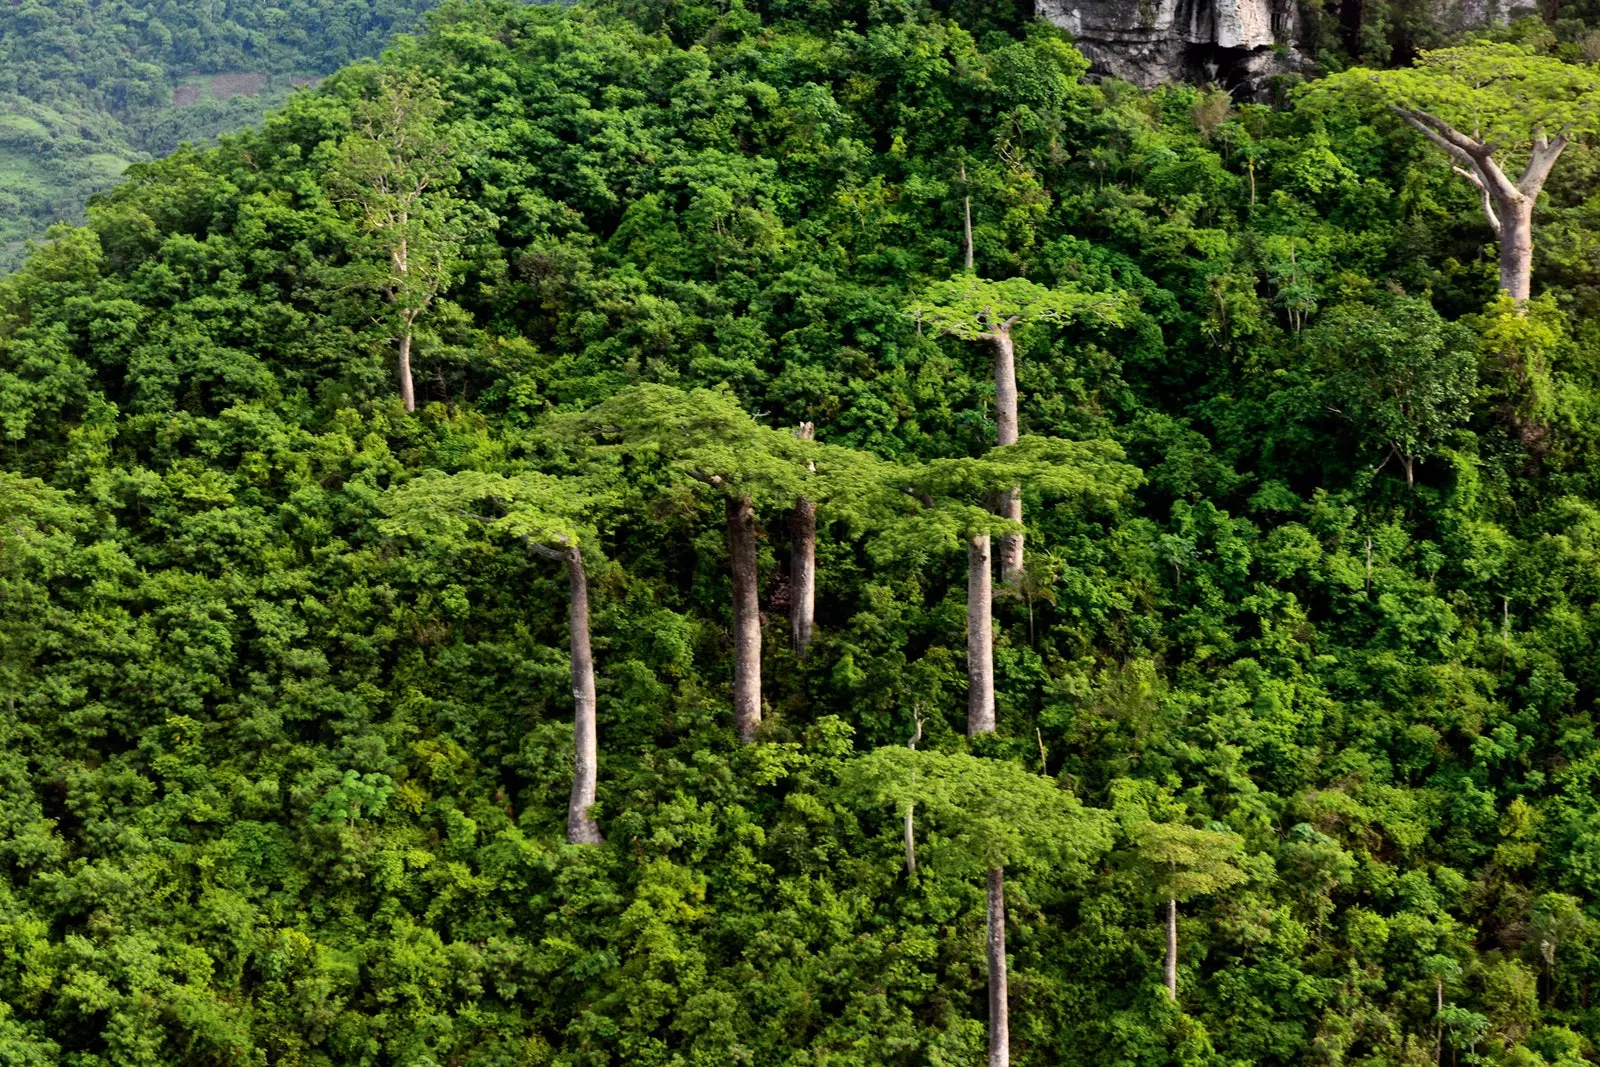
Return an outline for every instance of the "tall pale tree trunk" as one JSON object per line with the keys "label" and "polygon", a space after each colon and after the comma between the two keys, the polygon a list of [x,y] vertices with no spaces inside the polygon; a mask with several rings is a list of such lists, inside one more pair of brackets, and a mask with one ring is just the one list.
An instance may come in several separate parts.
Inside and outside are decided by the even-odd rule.
{"label": "tall pale tree trunk", "polygon": [[[908,802],[904,814],[904,840],[905,862],[908,879],[914,879],[916,872],[915,832],[914,815],[914,803]],[[915,716],[915,732],[908,742],[908,748],[914,752],[922,736],[923,719],[919,711]]]}
{"label": "tall pale tree trunk", "polygon": [[[996,399],[997,446],[1013,445],[1019,441],[1019,406],[1014,344],[1009,327],[1001,327],[992,336],[995,351],[994,364]],[[1022,569],[1024,560],[1024,536],[1018,533],[1003,535],[1000,539],[999,555],[1002,582],[1014,581]],[[1001,494],[997,513],[1016,522],[1022,521],[1022,501],[1019,487],[1012,487]]]}
{"label": "tall pale tree trunk", "polygon": [[963,184],[963,232],[964,268],[966,272],[971,273],[974,269],[974,259],[973,238],[970,193],[966,190],[967,177],[964,162],[960,165],[960,179]]}
{"label": "tall pale tree trunk", "polygon": [[994,731],[996,727],[993,658],[991,552],[991,540],[987,533],[968,538],[969,572],[968,576],[967,637],[969,687],[968,727],[969,736]]}
{"label": "tall pale tree trunk", "polygon": [[987,955],[989,975],[989,1067],[1009,1067],[1009,1028],[1008,983],[1005,937],[1004,871],[1001,867],[989,870],[987,877]]}
{"label": "tall pale tree trunk", "polygon": [[1175,1003],[1177,999],[1178,940],[1177,935],[1177,901],[1169,898],[1167,910],[1166,935],[1165,983],[1169,999]]}
{"label": "tall pale tree trunk", "polygon": [[407,325],[399,341],[398,364],[398,379],[401,398],[406,412],[414,412],[416,407],[414,384],[411,362],[411,356],[413,333],[411,327]]}
{"label": "tall pale tree trunk", "polygon": [[[793,648],[799,658],[804,659],[807,655],[814,628],[816,576],[815,565],[816,533],[816,504],[811,499],[801,498],[796,503],[790,520],[791,543],[791,598],[790,611]],[[796,428],[796,437],[805,441],[814,440],[814,424],[807,422]]]}
{"label": "tall pale tree trunk", "polygon": [[[401,313],[402,323],[402,332],[399,342],[397,374],[402,401],[406,412],[416,411],[415,394],[411,358],[415,313],[406,309]],[[406,288],[404,280],[409,276],[409,240],[402,235],[391,255],[393,269],[402,281],[391,291],[391,299],[398,301],[400,292]],[[399,220],[402,228],[407,224],[408,214],[402,213]]]}
{"label": "tall pale tree trunk", "polygon": [[758,599],[755,516],[750,496],[729,496],[725,499],[733,592],[734,654],[733,706],[735,723],[741,742],[753,743],[761,718],[761,625]]}
{"label": "tall pale tree trunk", "polygon": [[604,838],[590,812],[596,798],[597,758],[596,689],[590,635],[588,589],[582,554],[579,546],[571,546],[564,555],[569,574],[570,588],[569,607],[572,685],[574,700],[574,730],[575,766],[568,820],[568,842],[575,844],[600,844]]}
{"label": "tall pale tree trunk", "polygon": [[[990,561],[989,536],[980,535],[969,540],[969,590],[968,611],[969,687],[973,694],[969,698],[968,737],[995,732],[992,655]],[[989,1067],[1009,1067],[1009,1021],[1008,982],[1005,947],[1004,868],[996,867],[987,872],[986,944],[987,950],[989,1025]],[[975,641],[973,634],[981,632],[981,637]]]}

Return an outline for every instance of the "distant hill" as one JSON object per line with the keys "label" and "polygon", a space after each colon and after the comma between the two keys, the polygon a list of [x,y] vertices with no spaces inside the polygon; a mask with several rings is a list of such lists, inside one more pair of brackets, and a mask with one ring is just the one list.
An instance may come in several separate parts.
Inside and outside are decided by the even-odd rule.
{"label": "distant hill", "polygon": [[18,264],[27,240],[41,235],[53,222],[78,218],[88,197],[112,184],[129,164],[168,152],[184,140],[199,141],[251,123],[300,85],[309,84],[354,59],[377,54],[392,34],[413,29],[437,0],[212,0],[180,4],[162,0],[25,0],[0,6],[0,271]]}

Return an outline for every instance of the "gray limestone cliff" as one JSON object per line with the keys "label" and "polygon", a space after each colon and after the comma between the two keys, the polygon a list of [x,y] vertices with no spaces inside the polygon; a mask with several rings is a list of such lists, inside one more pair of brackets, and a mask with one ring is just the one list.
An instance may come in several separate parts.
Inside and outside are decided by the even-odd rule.
{"label": "gray limestone cliff", "polygon": [[1170,81],[1254,80],[1288,66],[1298,24],[1294,0],[1037,0],[1037,13],[1071,32],[1097,72],[1147,86]]}
{"label": "gray limestone cliff", "polygon": [[[1144,86],[1175,81],[1212,82],[1258,91],[1272,75],[1305,68],[1308,64],[1298,49],[1301,25],[1297,0],[1036,0],[1036,13],[1071,32],[1097,74],[1116,77]],[[1528,0],[1435,0],[1434,20],[1443,31],[1454,32],[1503,21],[1512,8],[1521,6]]]}

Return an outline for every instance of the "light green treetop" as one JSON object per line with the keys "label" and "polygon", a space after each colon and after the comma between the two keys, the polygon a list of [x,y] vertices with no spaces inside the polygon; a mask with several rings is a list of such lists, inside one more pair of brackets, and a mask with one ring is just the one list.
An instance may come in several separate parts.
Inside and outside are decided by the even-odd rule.
{"label": "light green treetop", "polygon": [[995,336],[1017,325],[1033,322],[1064,323],[1080,319],[1090,319],[1110,325],[1121,325],[1128,300],[1125,294],[1084,292],[1070,286],[1049,288],[1019,277],[996,282],[970,274],[960,274],[928,286],[917,297],[909,310],[921,325],[969,341]]}
{"label": "light green treetop", "polygon": [[788,503],[800,494],[805,463],[804,444],[788,433],[760,425],[728,394],[702,389],[686,391],[659,384],[641,384],[626,390],[585,411],[558,417],[551,425],[557,435],[601,453],[617,453],[634,460],[660,463],[679,475],[729,494],[746,494],[756,498],[777,497]]}
{"label": "light green treetop", "polygon": [[1111,846],[1111,821],[1106,812],[1085,808],[1054,780],[1029,772],[1018,764],[959,753],[914,750],[889,745],[849,762],[841,772],[840,791],[846,801],[860,807],[881,806],[898,812],[913,804],[927,837],[924,848],[931,864],[956,877],[974,876],[990,869],[1047,863],[1059,870],[1081,873]]}
{"label": "light green treetop", "polygon": [[502,534],[522,541],[536,550],[558,551],[581,545],[587,550],[596,541],[593,529],[583,518],[602,502],[602,495],[568,480],[535,471],[510,475],[470,471],[448,474],[436,470],[426,472],[387,493],[381,505],[388,517],[378,525],[385,535],[425,537],[449,544],[462,542],[476,526],[489,525]]}
{"label": "light green treetop", "polygon": [[989,510],[991,495],[1016,485],[1028,492],[1086,506],[1112,506],[1142,481],[1142,472],[1125,462],[1119,445],[1107,440],[1077,441],[1029,436],[1013,445],[998,447],[978,458],[945,459],[891,469],[884,480],[882,533],[874,544],[874,553],[905,561],[960,549],[965,539],[987,533],[992,536],[1021,532],[1018,524]]}
{"label": "light green treetop", "polygon": [[1407,118],[1424,113],[1488,147],[1490,151],[1528,151],[1538,140],[1573,139],[1600,131],[1600,70],[1534,54],[1532,50],[1520,45],[1482,43],[1421,53],[1414,67],[1390,70],[1352,69],[1315,83],[1306,94],[1310,97],[1345,91],[1372,94]]}

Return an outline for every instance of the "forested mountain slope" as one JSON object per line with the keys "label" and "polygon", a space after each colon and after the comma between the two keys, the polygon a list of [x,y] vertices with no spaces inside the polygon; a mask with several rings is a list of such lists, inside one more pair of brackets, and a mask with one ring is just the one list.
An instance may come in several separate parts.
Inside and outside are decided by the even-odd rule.
{"label": "forested mountain slope", "polygon": [[39,237],[52,222],[79,218],[86,198],[112,184],[127,163],[165,154],[185,140],[201,141],[251,124],[292,90],[359,58],[376,55],[393,33],[414,28],[432,0],[295,0],[282,4],[259,0],[20,0],[0,7],[0,269],[16,266],[26,239]]}
{"label": "forested mountain slope", "polygon": [[[1020,1065],[1594,1063],[1600,1032],[1600,307],[1590,68],[1534,21],[1462,61],[1498,108],[1464,138],[1519,124],[1525,141],[1454,159],[1387,106],[1476,107],[1439,74],[1333,79],[1267,107],[1204,88],[1084,84],[1085,61],[1057,31],[1001,4],[932,9],[917,0],[540,6],[448,0],[423,35],[336,75],[218,147],[142,164],[0,286],[0,1054],[15,1064],[974,1064],[994,1055],[995,1004],[1009,1007],[1009,1061]],[[1508,299],[1480,184],[1552,151],[1529,126],[1577,113],[1533,216],[1532,299]],[[595,793],[573,769],[593,720]],[[811,558],[814,626],[799,624]],[[415,410],[396,382],[406,352]]]}

